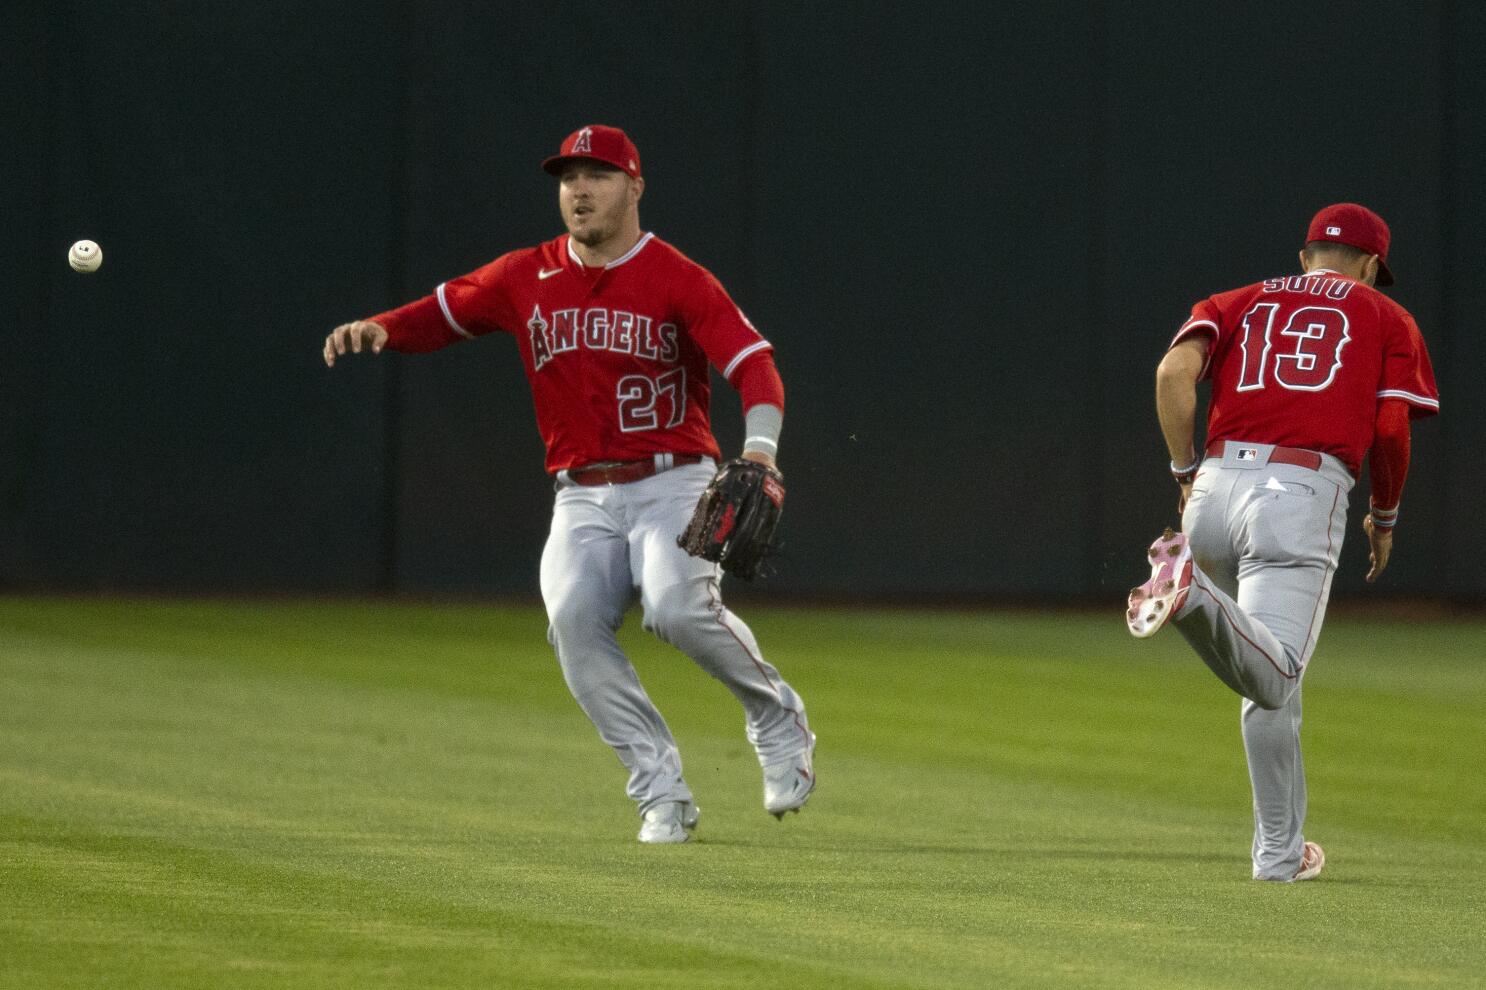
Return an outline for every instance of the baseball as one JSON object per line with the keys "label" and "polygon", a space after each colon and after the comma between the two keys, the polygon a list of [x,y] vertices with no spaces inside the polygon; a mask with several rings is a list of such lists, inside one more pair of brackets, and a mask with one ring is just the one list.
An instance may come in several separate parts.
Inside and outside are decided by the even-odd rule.
{"label": "baseball", "polygon": [[74,270],[84,273],[90,273],[96,271],[101,265],[103,257],[101,249],[97,243],[91,240],[84,239],[72,244],[68,256],[69,263]]}

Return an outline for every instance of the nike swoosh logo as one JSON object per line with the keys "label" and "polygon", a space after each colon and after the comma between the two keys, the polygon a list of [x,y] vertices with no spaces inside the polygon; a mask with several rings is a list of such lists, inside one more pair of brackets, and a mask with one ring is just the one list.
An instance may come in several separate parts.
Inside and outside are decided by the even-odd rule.
{"label": "nike swoosh logo", "polygon": [[545,280],[562,272],[564,270],[560,267],[552,270],[539,270],[538,274],[539,280]]}

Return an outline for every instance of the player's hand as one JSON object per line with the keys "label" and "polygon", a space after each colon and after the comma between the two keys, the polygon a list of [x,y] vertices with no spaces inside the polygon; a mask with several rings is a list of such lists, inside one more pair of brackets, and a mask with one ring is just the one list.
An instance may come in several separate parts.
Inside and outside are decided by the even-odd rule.
{"label": "player's hand", "polygon": [[1370,515],[1363,518],[1363,527],[1369,540],[1371,566],[1366,578],[1367,583],[1374,583],[1383,572],[1387,565],[1391,552],[1393,537],[1393,529],[1375,526]]}
{"label": "player's hand", "polygon": [[327,367],[333,367],[337,356],[348,352],[359,353],[366,349],[375,354],[380,353],[389,337],[386,329],[376,322],[359,320],[337,326],[327,337],[324,345],[323,356]]}
{"label": "player's hand", "polygon": [[742,459],[751,461],[762,464],[766,467],[777,472],[778,468],[775,459],[769,454],[758,451],[745,451],[740,455]]}
{"label": "player's hand", "polygon": [[1192,483],[1179,484],[1180,494],[1179,493],[1178,512],[1179,516],[1184,513],[1187,504],[1192,490]]}

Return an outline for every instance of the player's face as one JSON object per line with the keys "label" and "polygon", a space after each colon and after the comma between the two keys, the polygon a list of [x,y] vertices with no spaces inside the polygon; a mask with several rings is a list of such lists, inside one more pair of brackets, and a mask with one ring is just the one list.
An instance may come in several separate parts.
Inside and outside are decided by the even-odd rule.
{"label": "player's face", "polygon": [[583,245],[596,246],[621,233],[628,215],[638,202],[639,184],[623,171],[600,163],[579,161],[568,164],[561,174],[559,184],[559,203],[561,215],[571,236]]}

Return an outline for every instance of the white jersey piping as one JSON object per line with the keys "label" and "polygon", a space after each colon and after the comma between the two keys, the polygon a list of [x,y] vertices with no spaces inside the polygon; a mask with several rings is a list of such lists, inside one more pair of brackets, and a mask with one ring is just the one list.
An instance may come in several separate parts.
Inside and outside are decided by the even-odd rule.
{"label": "white jersey piping", "polygon": [[761,339],[738,352],[723,371],[723,377],[730,380],[733,373],[744,359],[755,353],[772,347],[769,341]]}
{"label": "white jersey piping", "polygon": [[[620,257],[604,265],[604,270],[612,269],[621,265],[635,257],[655,235],[651,232],[645,232],[632,248]],[[569,235],[567,242],[567,253],[571,260],[581,268],[588,267],[576,253],[571,235]]]}
{"label": "white jersey piping", "polygon": [[436,289],[436,296],[442,312],[449,327],[466,339],[473,339],[473,335],[464,329],[454,318],[447,301],[445,287],[447,283],[440,283]]}
{"label": "white jersey piping", "polygon": [[1440,401],[1402,390],[1383,390],[1376,393],[1377,398],[1398,398],[1431,409],[1438,410]]}

